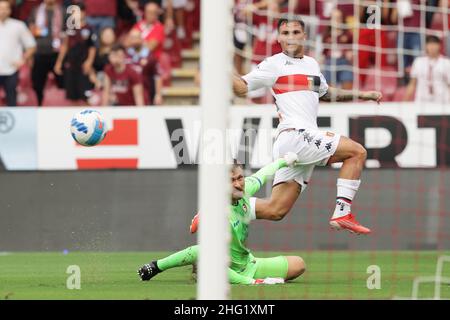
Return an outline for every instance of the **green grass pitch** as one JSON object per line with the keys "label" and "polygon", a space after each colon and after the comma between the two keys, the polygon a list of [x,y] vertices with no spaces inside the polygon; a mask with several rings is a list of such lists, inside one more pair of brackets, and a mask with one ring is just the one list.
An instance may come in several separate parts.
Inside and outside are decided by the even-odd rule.
{"label": "green grass pitch", "polygon": [[[71,252],[67,254],[59,253],[0,253],[0,299],[171,299],[196,299],[196,285],[191,274],[192,267],[185,267],[169,270],[157,276],[148,282],[140,282],[136,272],[137,268],[155,258],[164,257],[168,252]],[[410,298],[414,278],[420,276],[431,276],[435,274],[437,258],[441,255],[450,255],[450,252],[418,251],[402,251],[398,252],[382,251],[371,252],[349,251],[310,251],[306,252],[290,252],[289,255],[297,254],[303,257],[307,265],[307,271],[301,278],[283,285],[267,286],[231,286],[232,299],[390,299],[396,297]],[[81,290],[70,290],[66,288],[66,281],[69,276],[66,272],[69,265],[78,265],[81,271]],[[381,271],[381,288],[369,290],[366,285],[369,275],[366,268],[371,265],[378,265]],[[422,284],[419,291],[419,298],[432,298],[434,293],[434,284]],[[441,284],[441,298],[450,299],[450,285]],[[443,276],[450,277],[450,261],[444,268]],[[279,252],[255,254],[260,257],[278,255]]]}

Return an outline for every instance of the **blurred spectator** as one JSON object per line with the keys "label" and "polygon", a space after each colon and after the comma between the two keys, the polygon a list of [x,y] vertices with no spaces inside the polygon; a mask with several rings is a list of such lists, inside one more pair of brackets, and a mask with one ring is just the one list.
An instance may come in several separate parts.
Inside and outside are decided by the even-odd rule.
{"label": "blurred spectator", "polygon": [[141,9],[139,0],[118,0],[117,4],[118,8],[118,17],[119,17],[117,26],[116,33],[119,38],[123,35],[128,33],[131,28],[140,20],[143,14]]}
{"label": "blurred spectator", "polygon": [[450,59],[441,55],[441,40],[435,36],[427,36],[426,41],[426,56],[416,58],[412,66],[410,77],[411,77],[405,95],[404,100],[409,101],[415,90],[415,102],[432,102],[446,104],[450,104]]}
{"label": "blurred spectator", "polygon": [[41,106],[44,98],[44,89],[47,81],[48,73],[53,71],[61,44],[61,40],[64,20],[64,16],[62,8],[55,0],[44,0],[44,2],[32,10],[29,20],[29,27],[37,42],[37,49],[33,59],[32,76],[32,85],[37,97],[38,105]]}
{"label": "blurred spectator", "polygon": [[4,88],[6,96],[6,106],[17,106],[17,100],[18,70],[31,59],[36,49],[36,43],[31,33],[23,22],[10,17],[12,10],[10,2],[6,0],[0,0],[0,87]]}
{"label": "blurred spectator", "polygon": [[[254,13],[252,18],[254,39],[253,44],[253,51],[251,64],[253,69],[267,57],[282,52],[281,47],[277,39],[278,33],[277,26],[280,15],[280,6],[278,0],[265,0],[267,5],[265,10],[258,11],[258,13]],[[248,97],[250,97],[254,103],[269,103],[273,101],[271,94],[266,88],[265,88],[249,92]]]}
{"label": "blurred spectator", "polygon": [[80,22],[80,28],[67,29],[55,66],[55,72],[58,76],[64,74],[64,85],[66,92],[66,98],[70,100],[75,105],[82,105],[86,104],[89,91],[93,86],[89,79],[96,53],[95,43],[96,37],[92,30],[86,23],[86,13],[84,5],[80,3],[80,17],[76,17]]}
{"label": "blurred spectator", "polygon": [[158,4],[151,2],[146,4],[144,10],[144,19],[136,24],[133,28],[139,31],[143,40],[145,44],[150,50],[152,55],[158,60],[163,50],[163,45],[165,38],[165,33],[164,26],[158,19],[161,12]]}
{"label": "blurred spectator", "polygon": [[426,3],[427,7],[426,18],[426,28],[430,28],[432,24],[433,19],[435,12],[434,10],[436,9],[439,3],[439,0],[427,0]]}
{"label": "blurred spectator", "polygon": [[115,34],[114,29],[110,28],[105,28],[100,32],[99,47],[96,52],[96,54],[93,65],[93,71],[90,76],[90,81],[96,85],[94,86],[98,89],[102,87],[104,74],[103,72],[105,67],[109,62],[109,54],[112,48],[116,42],[116,38]]}
{"label": "blurred spectator", "polygon": [[236,72],[240,75],[244,74],[243,66],[244,62],[243,51],[248,40],[247,26],[245,22],[245,16],[242,11],[242,10],[246,4],[246,0],[235,0],[235,4],[233,7],[234,24],[233,33],[234,55],[233,62]]}
{"label": "blurred spectator", "polygon": [[278,20],[280,17],[280,6],[277,0],[266,0],[267,4],[266,9],[253,14],[252,18],[254,39],[253,44],[253,52],[252,63],[256,65],[263,61],[267,57],[281,52],[281,47],[277,40],[278,32],[277,28]]}
{"label": "blurred spectator", "polygon": [[109,56],[110,63],[105,68],[104,90],[103,91],[102,105],[106,106],[110,105],[121,106],[144,106],[144,100],[143,83],[141,75],[130,65],[126,64],[126,52],[124,47],[120,45],[115,45],[112,49]]}
{"label": "blurred spectator", "polygon": [[331,15],[331,25],[327,30],[322,41],[324,42],[325,68],[324,75],[328,83],[334,86],[339,86],[345,89],[351,89],[353,84],[352,61],[352,35],[344,23],[342,10],[334,9]]}
{"label": "blurred spectator", "polygon": [[403,0],[397,2],[397,8],[394,12],[394,22],[398,23],[399,30],[398,37],[398,45],[400,56],[399,61],[400,65],[399,70],[405,70],[405,76],[404,81],[408,81],[408,76],[410,68],[416,56],[420,55],[422,46],[420,30],[421,24],[421,9],[420,11],[421,0]]}
{"label": "blurred spectator", "polygon": [[286,2],[288,2],[288,7],[290,12],[295,12],[293,13],[298,14],[307,15],[314,14],[311,10],[310,1],[290,0]]}
{"label": "blurred spectator", "polygon": [[43,0],[10,0],[10,2],[13,6],[13,10],[12,17],[13,17],[19,20],[26,21],[27,21],[33,9],[34,8],[39,5],[42,1]]}
{"label": "blurred spectator", "polygon": [[[387,33],[382,26],[391,24],[391,18],[392,12],[388,10],[381,10],[381,29],[376,26],[377,21],[374,20],[374,12],[370,11],[369,6],[377,5],[378,1],[364,1],[362,5],[359,7],[360,17],[360,28],[358,38],[358,43],[360,47],[358,54],[358,63],[359,71],[361,71],[359,78],[361,88],[364,84],[367,75],[363,72],[368,69],[375,63],[377,68],[383,67],[388,65],[386,52],[382,54],[379,52],[388,47],[387,42]],[[383,9],[389,4],[390,0],[383,0]]]}
{"label": "blurred spectator", "polygon": [[[320,20],[317,32],[320,34],[324,34],[325,33],[331,17],[333,10],[338,9],[342,12],[344,18],[343,19],[347,24],[352,25],[355,23],[355,19],[358,19],[358,13],[359,7],[355,1],[350,2],[342,1],[344,4],[341,3],[341,1],[331,0],[321,0],[309,1],[291,0],[295,2],[289,5],[296,7],[295,12],[300,14],[312,16],[316,16]],[[310,38],[315,28],[308,29],[308,23],[307,25],[307,33]],[[361,1],[358,3],[363,4],[363,2]],[[355,12],[355,5],[357,10]],[[296,1],[299,4],[295,4]],[[364,5],[366,2],[364,0]]]}
{"label": "blurred spectator", "polygon": [[127,49],[127,57],[126,62],[132,65],[142,76],[144,88],[144,96],[146,104],[155,105],[162,105],[162,79],[161,79],[157,60],[150,54],[150,50],[144,45],[140,32],[135,29],[130,31],[128,43],[129,47]]}
{"label": "blurred spectator", "polygon": [[[171,28],[176,27],[176,34],[178,38],[182,41],[186,38],[185,23],[185,8],[188,4],[188,0],[162,0],[162,6],[167,13],[167,18],[165,22],[165,27],[169,29],[166,33],[171,33]],[[174,23],[172,16],[176,18]]]}
{"label": "blurred spectator", "polygon": [[99,38],[101,30],[105,28],[115,28],[115,18],[117,15],[117,4],[116,0],[84,0],[86,8],[86,18],[87,24],[91,27],[98,38]]}
{"label": "blurred spectator", "polygon": [[[439,7],[440,5],[441,10],[443,13],[443,15],[447,14],[447,23],[446,42],[446,55],[449,56],[450,56],[450,0],[440,0]],[[444,28],[446,27],[444,26],[443,26]]]}
{"label": "blurred spectator", "polygon": [[233,36],[233,40],[235,49],[234,60],[234,66],[238,74],[243,75],[244,71],[243,64],[244,66],[244,49],[249,40],[250,36],[247,23],[250,21],[252,16],[255,11],[267,7],[266,0],[255,2],[257,3],[248,3],[248,0],[234,0],[235,4],[233,7],[234,23]]}
{"label": "blurred spectator", "polygon": [[[160,9],[160,13],[159,18],[160,22],[164,23],[165,24],[165,28],[170,29],[171,32],[174,27],[175,27],[174,14],[174,2],[184,2],[188,3],[188,1],[186,0],[138,0],[140,8],[145,8],[146,4],[152,3],[157,4]],[[141,17],[142,19],[143,15],[142,13]]]}

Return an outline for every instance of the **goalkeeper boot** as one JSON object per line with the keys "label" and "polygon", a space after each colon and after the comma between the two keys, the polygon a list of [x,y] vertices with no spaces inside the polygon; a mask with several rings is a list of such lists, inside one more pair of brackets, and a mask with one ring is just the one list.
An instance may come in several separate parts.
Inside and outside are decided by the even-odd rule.
{"label": "goalkeeper boot", "polygon": [[329,223],[331,227],[337,230],[340,230],[345,229],[352,233],[359,234],[368,234],[372,231],[370,229],[365,227],[362,225],[357,221],[352,213],[350,213],[346,215],[338,218],[331,219]]}
{"label": "goalkeeper boot", "polygon": [[190,230],[190,231],[192,234],[197,232],[198,228],[199,220],[199,214],[197,213],[193,218],[191,221]]}
{"label": "goalkeeper boot", "polygon": [[139,269],[137,272],[139,275],[142,281],[147,281],[154,277],[156,275],[162,271],[157,267],[157,265],[156,261],[152,261],[150,264],[146,264],[140,268]]}

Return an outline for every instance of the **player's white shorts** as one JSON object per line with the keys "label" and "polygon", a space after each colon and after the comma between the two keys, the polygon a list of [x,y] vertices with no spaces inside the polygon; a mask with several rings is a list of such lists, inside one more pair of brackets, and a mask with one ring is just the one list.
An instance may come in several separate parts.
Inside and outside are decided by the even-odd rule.
{"label": "player's white shorts", "polygon": [[305,190],[310,179],[315,166],[325,166],[331,156],[335,153],[340,139],[340,135],[332,132],[315,129],[301,129],[281,132],[274,143],[273,150],[273,156],[275,160],[282,157],[289,152],[295,152],[299,158],[300,165],[293,168],[286,167],[277,171],[274,178],[273,185],[292,180],[294,180],[302,186],[302,192]]}
{"label": "player's white shorts", "polygon": [[[187,5],[187,0],[172,0],[172,5],[174,9],[178,9],[183,8]],[[163,8],[166,8],[167,6],[166,0],[163,0],[162,4]]]}

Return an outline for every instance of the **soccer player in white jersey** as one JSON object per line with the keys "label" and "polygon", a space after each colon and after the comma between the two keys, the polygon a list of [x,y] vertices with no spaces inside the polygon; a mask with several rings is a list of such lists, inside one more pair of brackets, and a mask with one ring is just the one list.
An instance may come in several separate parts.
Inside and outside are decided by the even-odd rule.
{"label": "soccer player in white jersey", "polygon": [[295,19],[280,19],[278,25],[278,39],[283,51],[264,60],[255,70],[244,76],[233,78],[233,90],[236,95],[243,97],[250,91],[265,87],[270,88],[274,97],[280,120],[273,148],[274,159],[288,152],[294,152],[298,154],[300,166],[293,168],[284,168],[276,172],[270,199],[256,199],[256,209],[259,219],[280,220],[289,212],[302,191],[304,191],[310,179],[315,165],[323,166],[343,162],[337,182],[337,196],[335,209],[329,223],[336,230],[344,229],[357,234],[368,234],[371,230],[358,223],[351,211],[351,204],[360,184],[360,177],[367,155],[365,148],[355,141],[336,133],[318,130],[317,117],[319,101],[351,101],[356,98],[380,102],[383,94],[375,91],[357,92],[329,87],[319,68],[317,61],[311,57],[304,55],[305,25],[303,20]]}

